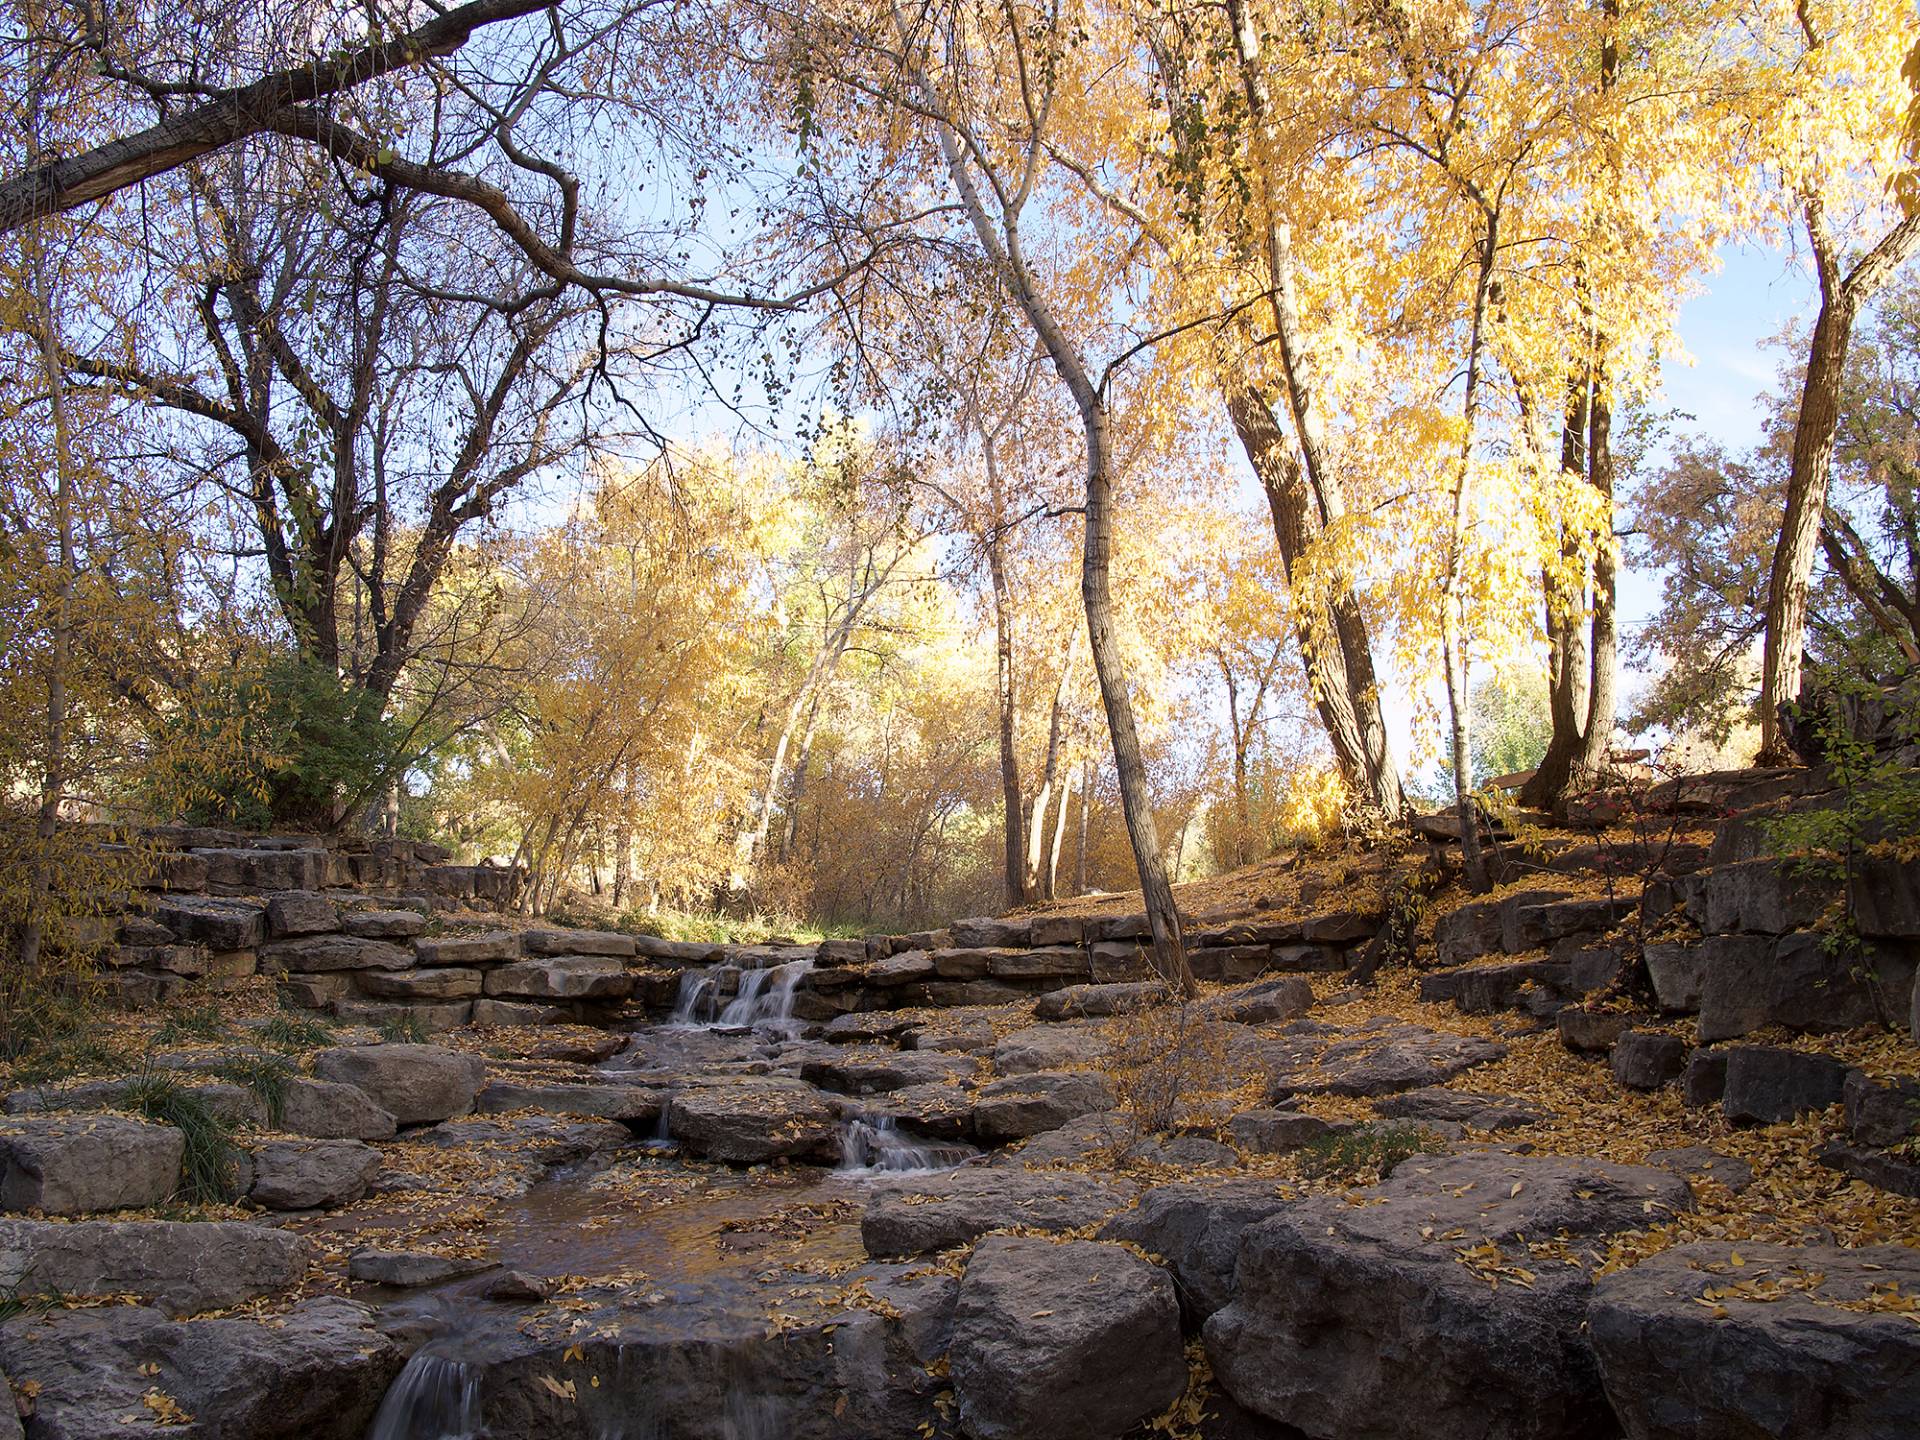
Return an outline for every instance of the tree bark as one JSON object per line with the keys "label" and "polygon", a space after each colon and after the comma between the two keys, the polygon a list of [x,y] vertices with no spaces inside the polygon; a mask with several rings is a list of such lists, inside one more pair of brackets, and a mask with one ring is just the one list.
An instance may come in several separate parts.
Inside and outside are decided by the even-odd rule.
{"label": "tree bark", "polygon": [[997,527],[989,532],[986,549],[995,616],[999,745],[1003,814],[1003,880],[1007,908],[1018,906],[1027,900],[1022,792],[1016,744],[1017,702],[1010,595],[1005,569],[1004,540]]}

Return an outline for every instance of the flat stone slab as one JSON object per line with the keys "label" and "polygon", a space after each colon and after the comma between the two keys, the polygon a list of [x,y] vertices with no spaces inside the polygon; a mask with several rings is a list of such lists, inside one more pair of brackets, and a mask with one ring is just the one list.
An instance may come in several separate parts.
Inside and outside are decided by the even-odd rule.
{"label": "flat stone slab", "polygon": [[414,1142],[441,1148],[473,1148],[492,1155],[507,1154],[542,1165],[572,1164],[633,1142],[632,1131],[616,1121],[587,1116],[497,1115],[448,1120],[412,1136]]}
{"label": "flat stone slab", "polygon": [[1302,1093],[1371,1097],[1438,1085],[1477,1066],[1503,1058],[1508,1048],[1500,1042],[1409,1024],[1391,1022],[1373,1025],[1329,1044],[1318,1056],[1317,1063],[1276,1077],[1271,1093],[1275,1100]]}
{"label": "flat stone slab", "polygon": [[1385,1118],[1457,1125],[1492,1132],[1534,1124],[1546,1118],[1545,1112],[1515,1096],[1439,1087],[1427,1087],[1382,1098],[1374,1103],[1375,1112]]}
{"label": "flat stone slab", "polygon": [[1109,1049],[1105,1027],[1097,1021],[1066,1021],[1035,1026],[1010,1033],[993,1045],[993,1066],[1000,1075],[1016,1075],[1048,1070],[1067,1069],[1095,1065],[1105,1057]]}
{"label": "flat stone slab", "polygon": [[620,958],[603,955],[565,955],[529,959],[488,970],[484,983],[485,994],[518,998],[619,1000],[632,993],[633,978]]}
{"label": "flat stone slab", "polygon": [[558,1115],[594,1116],[645,1125],[657,1121],[668,1096],[664,1089],[633,1085],[568,1084],[527,1084],[494,1079],[476,1096],[476,1111],[486,1114],[531,1110]]}
{"label": "flat stone slab", "polygon": [[348,1256],[348,1275],[355,1281],[398,1288],[412,1288],[441,1283],[494,1268],[493,1262],[467,1257],[446,1255],[428,1251],[402,1251],[363,1247]]}
{"label": "flat stone slab", "polygon": [[542,928],[523,931],[521,938],[525,953],[531,956],[593,955],[617,957],[633,957],[638,949],[634,937],[616,932],[578,929],[559,930]]}
{"label": "flat stone slab", "polygon": [[484,1063],[477,1057],[435,1046],[410,1044],[337,1047],[315,1054],[312,1073],[319,1079],[355,1086],[402,1125],[441,1121],[470,1111],[485,1073]]}
{"label": "flat stone slab", "polygon": [[802,1064],[801,1076],[806,1082],[845,1094],[865,1096],[921,1085],[948,1084],[971,1078],[976,1068],[970,1056],[934,1052],[834,1047],[830,1052]]}
{"label": "flat stone slab", "polygon": [[1203,1136],[1140,1134],[1131,1118],[1120,1110],[1085,1114],[1027,1140],[1016,1149],[998,1153],[988,1163],[993,1166],[1012,1165],[1036,1166],[1063,1163],[1082,1165],[1162,1165],[1195,1168],[1233,1168],[1241,1162],[1234,1149]]}
{"label": "flat stone slab", "polygon": [[1164,1258],[1175,1277],[1183,1312],[1194,1327],[1231,1302],[1236,1292],[1235,1272],[1244,1233],[1250,1228],[1299,1203],[1282,1197],[1274,1181],[1265,1179],[1224,1179],[1167,1184],[1143,1192],[1134,1208],[1115,1215],[1100,1229],[1099,1238],[1131,1242]]}
{"label": "flat stone slab", "polygon": [[462,967],[440,967],[390,971],[368,971],[361,974],[356,982],[361,990],[370,995],[386,998],[443,1000],[448,999],[471,999],[482,994],[483,971]]}
{"label": "flat stone slab", "polygon": [[1113,1109],[1117,1099],[1111,1082],[1104,1075],[1091,1071],[1053,1071],[1009,1076],[984,1086],[976,1095],[973,1119],[976,1134],[986,1143],[997,1143],[1034,1136],[1056,1128],[1080,1116]]}
{"label": "flat stone slab", "polygon": [[1607,1397],[1631,1440],[1685,1435],[1690,1440],[1747,1440],[1751,1437],[1845,1436],[1850,1440],[1906,1440],[1920,1433],[1920,1324],[1893,1309],[1847,1309],[1881,1293],[1920,1294],[1920,1252],[1905,1246],[1840,1248],[1708,1243],[1672,1248],[1598,1281],[1589,1312],[1589,1327]]}
{"label": "flat stone slab", "polygon": [[182,1132],[169,1126],[113,1115],[47,1115],[0,1120],[0,1208],[16,1211],[35,1210],[51,1214],[70,1215],[154,1205],[167,1198],[178,1186],[185,1141]]}
{"label": "flat stone slab", "polygon": [[304,1274],[311,1248],[305,1239],[267,1226],[244,1222],[105,1221],[70,1222],[0,1219],[0,1288],[31,1294],[50,1289],[71,1296],[132,1294],[153,1299],[172,1312],[186,1313],[227,1306],[292,1287]]}
{"label": "flat stone slab", "polygon": [[1122,1181],[1061,1171],[969,1168],[875,1184],[861,1219],[861,1237],[868,1254],[876,1258],[906,1258],[967,1243],[992,1230],[1017,1226],[1055,1233],[1096,1224],[1132,1203],[1137,1188]]}
{"label": "flat stone slab", "polygon": [[254,1178],[248,1197],[263,1208],[274,1210],[300,1210],[341,1206],[362,1197],[382,1166],[381,1152],[356,1140],[269,1141],[253,1148],[250,1157]]}
{"label": "flat stone slab", "polygon": [[414,942],[414,953],[420,966],[465,966],[519,959],[521,952],[520,935],[510,931],[490,932],[419,937]]}
{"label": "flat stone slab", "polygon": [[[31,1434],[38,1440],[104,1440],[109,1437],[161,1440],[179,1436],[280,1437],[291,1440],[362,1440],[404,1359],[400,1345],[376,1328],[372,1309],[329,1295],[301,1302],[267,1322],[242,1317],[174,1322],[153,1308],[117,1306],[47,1314],[0,1328],[0,1370],[35,1385]],[[186,1426],[165,1425],[143,1398],[154,1391],[165,1395],[198,1423]],[[10,1398],[0,1391],[6,1414],[11,1415]]]}
{"label": "flat stone slab", "polygon": [[1171,992],[1164,982],[1155,980],[1074,985],[1043,995],[1035,1004],[1034,1013],[1040,1020],[1055,1021],[1072,1018],[1094,1018],[1133,1013],[1166,999]]}
{"label": "flat stone slab", "polygon": [[724,1163],[748,1165],[779,1159],[832,1158],[837,1149],[837,1116],[818,1091],[800,1081],[768,1077],[748,1077],[748,1083],[727,1085],[698,1084],[675,1092],[669,1106],[669,1134],[693,1154]]}
{"label": "flat stone slab", "polygon": [[[1583,1327],[1591,1287],[1587,1270],[1606,1235],[1654,1223],[1691,1204],[1685,1180],[1663,1171],[1592,1161],[1475,1152],[1403,1163],[1388,1181],[1349,1196],[1309,1200],[1247,1230],[1237,1272],[1238,1297],[1206,1323],[1205,1336],[1216,1374],[1239,1404],[1324,1440],[1359,1434],[1415,1440],[1481,1440],[1492,1435],[1547,1440],[1603,1435],[1609,1419]],[[1561,1255],[1535,1257],[1528,1243],[1550,1238],[1568,1247]],[[1391,1356],[1390,1383],[1381,1358]]]}
{"label": "flat stone slab", "polygon": [[259,949],[260,968],[268,972],[321,973],[345,970],[403,970],[415,965],[415,951],[388,941],[341,934],[324,934],[276,941]]}
{"label": "flat stone slab", "polygon": [[306,1137],[368,1140],[389,1138],[396,1132],[396,1119],[356,1085],[302,1077],[289,1079],[282,1105],[280,1128]]}

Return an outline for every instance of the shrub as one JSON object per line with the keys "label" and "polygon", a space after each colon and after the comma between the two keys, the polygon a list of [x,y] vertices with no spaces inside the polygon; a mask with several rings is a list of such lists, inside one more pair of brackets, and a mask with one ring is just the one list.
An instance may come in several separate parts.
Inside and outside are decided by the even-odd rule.
{"label": "shrub", "polygon": [[204,1203],[219,1203],[232,1199],[236,1194],[234,1128],[213,1111],[204,1099],[179,1083],[174,1077],[150,1072],[133,1079],[120,1093],[120,1103],[146,1118],[180,1129],[185,1141],[182,1191],[188,1199]]}
{"label": "shrub", "polygon": [[1309,1175],[1348,1184],[1368,1184],[1387,1178],[1399,1164],[1417,1154],[1442,1152],[1446,1142],[1433,1131],[1414,1124],[1400,1123],[1392,1124],[1364,1124],[1349,1130],[1326,1135],[1304,1147],[1301,1153],[1302,1166]]}

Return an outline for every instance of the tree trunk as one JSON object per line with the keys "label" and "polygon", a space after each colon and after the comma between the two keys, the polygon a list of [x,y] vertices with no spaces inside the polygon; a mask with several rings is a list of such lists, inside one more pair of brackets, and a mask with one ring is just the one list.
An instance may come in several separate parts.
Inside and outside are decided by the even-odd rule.
{"label": "tree trunk", "polygon": [[[1076,630],[1070,643],[1050,707],[1048,739],[1041,783],[1034,802],[1028,830],[1026,869],[1026,889],[1028,897],[1054,898],[1051,882],[1041,864],[1046,835],[1045,817],[1055,794],[1066,697],[1081,638]],[[1059,796],[1063,813],[1067,797],[1064,791]]]}
{"label": "tree trunk", "polygon": [[1050,900],[1056,898],[1059,864],[1066,825],[1067,807],[1073,793],[1075,778],[1073,771],[1069,770],[1066,775],[1057,809],[1045,880],[1045,897]]}
{"label": "tree trunk", "polygon": [[1583,744],[1575,765],[1580,784],[1589,785],[1606,770],[1616,713],[1617,657],[1616,588],[1617,568],[1613,522],[1614,480],[1611,444],[1611,409],[1605,353],[1596,367],[1587,462],[1588,482],[1600,499],[1606,524],[1594,556],[1591,639]]}
{"label": "tree trunk", "polygon": [[1075,881],[1075,895],[1086,894],[1088,881],[1088,836],[1093,763],[1091,758],[1082,760],[1082,769],[1078,818]]}
{"label": "tree trunk", "polygon": [[1005,570],[1003,538],[997,529],[990,532],[986,548],[995,615],[999,725],[999,749],[1002,790],[1004,845],[1004,887],[1007,908],[1023,904],[1028,897],[1025,867],[1025,846],[1022,827],[1023,809],[1016,743],[1017,702],[1010,599]]}

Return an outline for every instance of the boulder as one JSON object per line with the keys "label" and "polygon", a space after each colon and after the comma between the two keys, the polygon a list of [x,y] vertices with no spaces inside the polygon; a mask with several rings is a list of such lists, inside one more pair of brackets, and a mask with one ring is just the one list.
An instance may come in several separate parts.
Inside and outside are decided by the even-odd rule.
{"label": "boulder", "polygon": [[1042,995],[1033,1007],[1036,1018],[1046,1021],[1057,1021],[1070,1018],[1106,1017],[1130,1013],[1147,1008],[1167,998],[1170,992],[1164,982],[1155,980],[1074,985]]}
{"label": "boulder", "polygon": [[1187,951],[1189,965],[1197,979],[1209,982],[1243,983],[1264,974],[1274,962],[1275,951],[1271,947],[1256,945],[1198,947]]}
{"label": "boulder", "polygon": [[955,1307],[949,1357],[961,1427],[976,1440],[1111,1440],[1166,1408],[1184,1392],[1187,1378],[1174,1287],[1166,1273],[1121,1247],[1084,1240],[1058,1244],[1038,1239],[992,1237],[977,1247],[964,1273]]}
{"label": "boulder", "polygon": [[1910,1314],[1847,1308],[1895,1286],[1907,1294],[1920,1293],[1920,1252],[1900,1245],[1853,1249],[1739,1244],[1711,1243],[1672,1248],[1599,1280],[1589,1313],[1590,1335],[1608,1399],[1630,1440],[1744,1440],[1822,1436],[1858,1440],[1904,1440],[1920,1433],[1920,1330]]}
{"label": "boulder", "polygon": [[1511,1095],[1434,1087],[1428,1087],[1383,1098],[1373,1103],[1374,1112],[1384,1118],[1467,1127],[1489,1133],[1535,1124],[1547,1118],[1541,1109]]}
{"label": "boulder", "polygon": [[1304,924],[1303,935],[1306,942],[1320,944],[1350,944],[1371,939],[1382,923],[1382,916],[1377,912],[1343,910],[1310,917]]}
{"label": "boulder", "polygon": [[1332,1122],[1293,1110],[1261,1108],[1243,1112],[1233,1117],[1228,1128],[1235,1145],[1250,1154],[1277,1154],[1286,1153],[1352,1127],[1351,1122]]}
{"label": "boulder", "polygon": [[1211,1019],[1251,1025],[1282,1023],[1304,1016],[1313,1007],[1314,999],[1311,983],[1298,975],[1282,975],[1256,983],[1206,1002],[1204,1013]]}
{"label": "boulder", "polygon": [[1725,1115],[1736,1123],[1777,1123],[1842,1102],[1848,1067],[1831,1057],[1771,1047],[1739,1046],[1728,1049],[1723,1102]]}
{"label": "boulder", "polygon": [[1089,945],[1089,979],[1095,983],[1108,983],[1151,979],[1154,974],[1150,960],[1150,947],[1133,940],[1108,940]]}
{"label": "boulder", "polygon": [[1173,1274],[1182,1313],[1195,1328],[1234,1299],[1236,1266],[1245,1231],[1297,1203],[1281,1197],[1273,1180],[1230,1179],[1162,1185],[1143,1192],[1134,1208],[1115,1215],[1098,1232],[1100,1239],[1132,1243],[1163,1258]]}
{"label": "boulder", "polygon": [[1564,1047],[1577,1054],[1605,1054],[1630,1026],[1630,1016],[1593,1011],[1578,1007],[1569,1007],[1559,1011],[1555,1017],[1556,1031]]}
{"label": "boulder", "polygon": [[414,951],[387,941],[340,934],[306,936],[275,941],[260,948],[259,958],[262,969],[268,972],[320,973],[344,970],[403,970],[415,965]]}
{"label": "boulder", "polygon": [[479,1028],[532,1026],[565,1023],[573,1017],[565,1008],[552,1005],[478,997],[472,1002],[471,1023]]}
{"label": "boulder", "polygon": [[530,1110],[551,1114],[591,1116],[647,1127],[658,1120],[667,1098],[665,1090],[633,1085],[569,1084],[527,1084],[493,1079],[476,1096],[476,1109],[481,1115]]}
{"label": "boulder", "polygon": [[610,931],[584,930],[531,929],[522,933],[521,939],[525,953],[530,956],[560,956],[581,955],[631,957],[637,955],[637,946],[632,936]]}
{"label": "boulder", "polygon": [[481,1058],[430,1045],[412,1044],[381,1044],[335,1048],[319,1052],[313,1059],[313,1073],[318,1079],[356,1086],[402,1125],[436,1122],[470,1112],[486,1070]]}
{"label": "boulder", "polygon": [[468,966],[518,959],[521,953],[520,936],[511,930],[490,932],[446,935],[419,938],[414,941],[414,953],[420,966]]}
{"label": "boulder", "polygon": [[301,1077],[289,1078],[284,1093],[279,1128],[290,1133],[313,1138],[369,1140],[389,1138],[396,1132],[396,1119],[356,1085]]}
{"label": "boulder", "polygon": [[1821,935],[1801,931],[1772,940],[1749,936],[1715,936],[1703,943],[1705,975],[1700,1002],[1700,1037],[1704,1041],[1734,1038],[1775,1023],[1797,1031],[1835,1031],[1878,1022],[1884,1004],[1897,1014],[1905,1009],[1913,988],[1914,962],[1888,945],[1869,944],[1857,955],[1829,949]]}
{"label": "boulder", "polygon": [[524,998],[618,1000],[630,995],[634,982],[620,958],[601,955],[566,955],[530,959],[488,970],[484,983],[486,995]]}
{"label": "boulder", "polygon": [[976,917],[953,921],[949,927],[952,946],[963,948],[1025,947],[1031,943],[1030,922],[1025,920]]}
{"label": "boulder", "polygon": [[1777,935],[1814,925],[1838,898],[1838,887],[1816,876],[1798,871],[1793,861],[1769,857],[1719,865],[1702,877],[1698,889],[1700,906],[1698,917],[1703,930],[1711,934],[1745,932]]}
{"label": "boulder", "polygon": [[348,1276],[355,1281],[398,1288],[412,1288],[441,1283],[494,1268],[494,1261],[425,1251],[395,1251],[368,1247],[353,1251],[348,1258]]}
{"label": "boulder", "polygon": [[1657,943],[1645,945],[1643,955],[1660,1009],[1671,1014],[1695,1013],[1699,1010],[1704,990],[1707,965],[1706,951],[1701,943]]}
{"label": "boulder", "polygon": [[935,974],[939,955],[946,952],[907,951],[867,963],[864,973],[865,982],[869,985],[885,989],[926,981]]}
{"label": "boulder", "polygon": [[[152,1308],[123,1306],[62,1312],[0,1330],[0,1365],[35,1384],[31,1433],[35,1440],[100,1440],[115,1435],[157,1440],[179,1435],[229,1440],[362,1440],[403,1359],[401,1347],[374,1325],[374,1311],[338,1296],[305,1300],[267,1321],[242,1317],[172,1322]],[[168,1425],[144,1400],[157,1392],[195,1420],[186,1426]],[[5,1436],[13,1405],[0,1379],[0,1436]]]}
{"label": "boulder", "polygon": [[1013,1032],[1000,1039],[993,1047],[993,1067],[1003,1076],[1095,1065],[1106,1057],[1108,1046],[1104,1026],[1089,1022],[1066,1022],[1041,1025]]}
{"label": "boulder", "polygon": [[1329,1046],[1320,1056],[1316,1072],[1278,1077],[1269,1093],[1275,1101],[1296,1094],[1324,1094],[1370,1097],[1441,1084],[1458,1074],[1504,1057],[1508,1048],[1499,1042],[1382,1019]]}
{"label": "boulder", "polygon": [[372,909],[349,911],[341,917],[340,928],[347,934],[364,938],[391,940],[409,939],[420,934],[426,926],[426,918],[417,911],[406,909]]}
{"label": "boulder", "polygon": [[1611,1065],[1615,1080],[1627,1089],[1658,1090],[1680,1078],[1687,1068],[1689,1046],[1681,1037],[1649,1031],[1628,1030],[1617,1039],[1612,1052]]}
{"label": "boulder", "polygon": [[344,998],[330,1003],[329,1012],[341,1020],[375,1029],[403,1026],[409,1031],[429,1035],[445,1034],[470,1022],[474,1002],[466,1000],[435,1001],[411,999],[384,1000]]}
{"label": "boulder", "polygon": [[1920,1077],[1909,1076],[1877,1081],[1858,1070],[1848,1073],[1844,1083],[1843,1094],[1849,1132],[1855,1141],[1865,1145],[1884,1148],[1905,1142],[1920,1133]]}
{"label": "boulder", "polygon": [[1240,1405],[1324,1440],[1363,1435],[1379,1440],[1548,1440],[1602,1440],[1613,1427],[1582,1328],[1591,1287],[1585,1264],[1534,1260],[1527,1242],[1553,1235],[1583,1254],[1607,1234],[1645,1225],[1690,1204],[1685,1181],[1663,1171],[1591,1161],[1476,1152],[1403,1163],[1390,1179],[1357,1195],[1304,1201],[1246,1230],[1236,1276],[1237,1298],[1208,1321],[1204,1333],[1216,1376]]}
{"label": "boulder", "polygon": [[1039,1134],[1057,1127],[1079,1116],[1113,1109],[1115,1102],[1114,1088],[1104,1075],[1087,1071],[1045,1071],[997,1079],[979,1091],[974,1108],[974,1131],[985,1143],[1000,1143]]}
{"label": "boulder", "polygon": [[1854,1179],[1883,1190],[1912,1199],[1920,1199],[1920,1165],[1907,1161],[1887,1152],[1850,1145],[1842,1141],[1831,1141],[1821,1147],[1815,1156],[1819,1162]]}
{"label": "boulder", "polygon": [[1720,1103],[1724,1096],[1728,1058],[1728,1050],[1703,1050],[1694,1051],[1683,1077],[1683,1097],[1689,1106],[1701,1106]]}
{"label": "boulder", "polygon": [[748,1084],[698,1085],[675,1092],[668,1110],[669,1134],[693,1154],[722,1163],[748,1165],[779,1159],[829,1158],[836,1152],[837,1136],[836,1114],[816,1090],[802,1082],[774,1077],[747,1077]]}
{"label": "boulder", "polygon": [[1029,942],[1036,946],[1078,945],[1086,938],[1085,923],[1080,917],[1068,916],[1036,916],[1029,922]]}
{"label": "boulder", "polygon": [[1058,1232],[1096,1225],[1134,1200],[1136,1188],[1118,1180],[1056,1170],[964,1168],[877,1182],[868,1197],[861,1218],[861,1242],[874,1259],[911,1257],[969,1243],[992,1230],[1009,1227]]}
{"label": "boulder", "polygon": [[874,1049],[838,1049],[803,1063],[800,1076],[809,1083],[844,1094],[869,1095],[920,1085],[947,1084],[970,1077],[976,1067],[970,1057],[927,1052]]}
{"label": "boulder", "polygon": [[251,1152],[253,1179],[248,1198],[269,1210],[299,1210],[337,1207],[361,1198],[381,1167],[381,1152],[355,1139],[272,1141],[255,1146]]}
{"label": "boulder", "polygon": [[217,951],[235,951],[255,947],[266,938],[266,914],[264,906],[253,902],[174,895],[168,895],[156,900],[148,913],[152,920],[166,927],[180,942],[200,944]]}
{"label": "boulder", "polygon": [[154,1299],[170,1311],[185,1313],[226,1306],[291,1287],[304,1276],[311,1248],[306,1240],[281,1230],[246,1222],[96,1221],[65,1222],[0,1219],[0,1289],[26,1294],[52,1290],[67,1296],[133,1294]]}
{"label": "boulder", "polygon": [[1509,900],[1503,910],[1503,944],[1511,954],[1549,946],[1570,936],[1606,933],[1632,914],[1636,907],[1634,901],[1618,898],[1573,899],[1518,905]]}
{"label": "boulder", "polygon": [[158,1204],[172,1194],[179,1182],[185,1142],[181,1130],[126,1117],[100,1114],[32,1116],[0,1121],[0,1209],[70,1215]]}
{"label": "boulder", "polygon": [[370,995],[387,998],[433,1000],[470,999],[482,993],[482,971],[470,968],[447,967],[414,969],[399,971],[368,971],[359,973],[357,984],[362,991]]}

